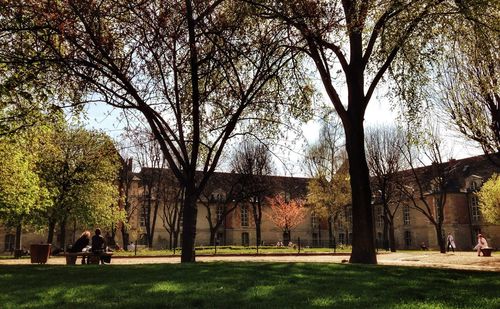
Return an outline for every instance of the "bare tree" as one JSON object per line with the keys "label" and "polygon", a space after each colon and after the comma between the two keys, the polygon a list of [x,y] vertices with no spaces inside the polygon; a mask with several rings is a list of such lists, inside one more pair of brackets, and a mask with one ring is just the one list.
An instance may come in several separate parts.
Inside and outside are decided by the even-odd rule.
{"label": "bare tree", "polygon": [[[445,237],[443,229],[444,216],[444,212],[447,202],[448,190],[453,184],[453,177],[456,165],[455,160],[445,161],[442,153],[443,149],[443,143],[436,131],[431,131],[425,139],[425,143],[418,145],[412,144],[408,142],[404,145],[401,152],[410,168],[410,169],[401,174],[400,180],[398,184],[399,189],[406,199],[411,203],[411,207],[424,215],[435,228],[437,241],[441,253],[446,253],[445,242]],[[422,155],[433,164],[427,167],[417,167],[424,165]]]}
{"label": "bare tree", "polygon": [[380,127],[375,127],[368,130],[366,139],[367,159],[371,174],[371,185],[374,192],[374,196],[382,204],[383,210],[383,220],[384,224],[383,233],[384,247],[386,243],[393,253],[396,251],[396,246],[394,234],[394,217],[398,210],[401,203],[401,196],[397,184],[399,180],[398,173],[406,167],[403,155],[401,150],[406,143],[405,135],[395,127],[384,126]]}
{"label": "bare tree", "polygon": [[210,183],[205,188],[200,198],[200,202],[205,208],[207,212],[206,218],[209,225],[210,235],[210,245],[215,245],[217,234],[223,228],[223,239],[219,239],[217,240],[225,242],[225,225],[227,216],[233,212],[245,199],[243,187],[239,179],[239,175],[231,174],[220,174],[211,179]]}
{"label": "bare tree", "polygon": [[149,248],[153,248],[154,235],[156,226],[156,222],[161,205],[166,204],[163,199],[162,184],[166,182],[166,163],[161,150],[153,135],[146,132],[137,132],[135,133],[129,132],[129,137],[134,145],[133,152],[140,168],[141,168],[139,185],[142,189],[142,195],[139,199],[139,214],[143,219],[147,244]]}
{"label": "bare tree", "polygon": [[159,215],[162,221],[163,226],[169,235],[169,241],[168,245],[169,249],[174,249],[178,247],[181,228],[182,213],[183,209],[184,189],[173,175],[169,175],[160,184],[158,193],[161,197],[160,199],[163,203],[161,210]]}
{"label": "bare tree", "polygon": [[253,143],[249,141],[244,141],[241,145],[240,149],[236,151],[231,163],[233,171],[240,175],[239,180],[242,187],[242,194],[249,202],[252,208],[252,213],[254,221],[256,233],[256,246],[258,247],[261,243],[261,228],[263,216],[263,207],[266,196],[270,196],[273,185],[270,178],[265,176],[272,174],[273,168],[271,155],[266,145]]}

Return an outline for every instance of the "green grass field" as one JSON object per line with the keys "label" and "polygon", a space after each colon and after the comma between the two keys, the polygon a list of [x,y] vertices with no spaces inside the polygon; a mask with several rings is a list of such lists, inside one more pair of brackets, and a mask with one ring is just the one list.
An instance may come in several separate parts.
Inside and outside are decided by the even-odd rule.
{"label": "green grass field", "polygon": [[[218,246],[217,248],[212,246],[207,246],[203,247],[196,247],[196,255],[212,255],[216,253],[217,255],[240,254],[265,254],[298,253],[298,249],[290,247],[281,247],[267,246],[259,247],[258,252],[256,246],[250,246],[246,247],[242,246]],[[174,250],[158,250],[140,249],[136,251],[126,251],[122,250],[113,252],[115,255],[124,256],[131,256],[135,255],[144,256],[154,256],[177,255],[181,255],[181,250],[179,249],[174,252]],[[334,251],[332,248],[300,248],[300,253],[330,253]],[[346,246],[341,248],[337,248],[335,251],[339,253],[351,253],[351,246]]]}
{"label": "green grass field", "polygon": [[39,265],[0,265],[0,308],[7,308],[238,308],[454,308],[500,308],[500,277],[499,273],[434,269],[336,264],[238,263],[198,263],[186,265],[179,264],[79,266]]}

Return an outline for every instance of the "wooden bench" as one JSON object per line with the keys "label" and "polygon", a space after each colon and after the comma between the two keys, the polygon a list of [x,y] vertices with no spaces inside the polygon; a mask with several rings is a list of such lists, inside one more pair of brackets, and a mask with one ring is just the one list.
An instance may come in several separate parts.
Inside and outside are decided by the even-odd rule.
{"label": "wooden bench", "polygon": [[489,257],[489,255],[490,257],[493,250],[493,248],[489,247],[484,247],[486,248],[482,248],[481,251],[483,254],[483,256]]}
{"label": "wooden bench", "polygon": [[106,262],[109,263],[111,262],[112,253],[107,252],[96,254],[97,253],[87,252],[68,252],[63,255],[66,257],[66,264],[69,265],[75,265],[78,258],[78,257],[82,257],[82,264],[99,264],[101,259],[101,257],[105,257]]}

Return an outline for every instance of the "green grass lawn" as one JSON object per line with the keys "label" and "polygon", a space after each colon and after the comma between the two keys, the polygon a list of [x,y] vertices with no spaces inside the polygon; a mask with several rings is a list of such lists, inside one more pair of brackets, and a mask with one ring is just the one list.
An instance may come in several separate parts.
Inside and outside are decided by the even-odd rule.
{"label": "green grass lawn", "polygon": [[0,265],[0,308],[6,308],[238,308],[439,308],[500,308],[500,277],[499,273],[434,269],[336,264],[295,263],[198,263],[189,265],[175,264],[128,265],[81,265],[73,266],[51,265]]}
{"label": "green grass lawn", "polygon": [[[217,253],[217,255],[240,254],[264,254],[289,253],[291,254],[298,253],[298,249],[291,247],[281,247],[267,246],[259,247],[258,252],[256,246],[219,246],[216,248],[212,246],[206,246],[202,247],[196,247],[196,255],[205,255],[203,254],[212,255]],[[143,256],[150,255],[152,256],[173,255],[175,254],[180,256],[181,250],[179,249],[174,252],[173,250],[157,250],[141,249],[136,251],[115,251],[113,255],[126,256],[136,255]],[[300,248],[300,253],[331,253],[335,251],[331,248]],[[345,246],[334,250],[338,253],[351,253],[351,246]]]}

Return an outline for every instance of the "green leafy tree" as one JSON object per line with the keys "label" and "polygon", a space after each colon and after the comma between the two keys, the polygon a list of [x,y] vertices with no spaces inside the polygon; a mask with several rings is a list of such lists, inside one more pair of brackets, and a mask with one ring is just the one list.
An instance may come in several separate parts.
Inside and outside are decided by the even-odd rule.
{"label": "green leafy tree", "polygon": [[50,205],[48,193],[34,168],[37,162],[36,139],[31,135],[32,139],[28,142],[26,132],[7,136],[0,138],[0,221],[7,227],[12,227],[16,228],[16,249],[21,249],[21,235],[23,225],[29,224],[35,222],[36,216],[36,212],[44,209]]}
{"label": "green leafy tree", "polygon": [[289,33],[296,48],[306,54],[313,61],[324,87],[327,97],[343,123],[346,139],[346,147],[349,163],[352,198],[353,226],[353,249],[350,262],[376,264],[375,246],[371,199],[370,176],[365,154],[364,121],[366,110],[379,85],[385,79],[391,78],[395,94],[400,93],[403,101],[410,104],[409,114],[414,116],[420,108],[421,102],[418,97],[420,86],[428,79],[426,63],[435,56],[437,48],[432,40],[439,36],[438,25],[453,20],[454,16],[460,14],[459,5],[469,6],[485,0],[459,1],[432,0],[412,1],[377,0],[327,1],[303,0],[290,1],[286,0],[245,0],[254,4],[258,15],[266,20],[270,19],[289,27]]}
{"label": "green leafy tree", "polygon": [[486,221],[495,224],[500,224],[500,176],[497,174],[493,174],[491,178],[483,184],[480,190],[477,194],[479,199],[479,205],[481,213]]}
{"label": "green leafy tree", "polygon": [[351,193],[349,183],[349,177],[347,159],[342,145],[343,139],[341,129],[341,124],[332,120],[321,129],[318,143],[310,147],[307,156],[307,165],[312,178],[308,183],[307,203],[312,206],[313,212],[321,218],[327,220],[328,224],[328,230],[329,244],[331,247],[336,245],[334,226],[343,217],[342,213],[347,205],[351,203]]}
{"label": "green leafy tree", "polygon": [[123,212],[118,207],[118,185],[119,159],[112,140],[105,134],[76,127],[69,127],[64,124],[51,131],[44,144],[45,149],[40,158],[37,169],[44,185],[50,193],[52,201],[52,207],[45,209],[40,215],[45,221],[48,226],[47,242],[52,243],[56,226],[58,225],[60,234],[60,247],[64,247],[66,240],[66,230],[69,223],[78,222],[79,227],[98,226],[108,227],[124,219]]}
{"label": "green leafy tree", "polygon": [[486,154],[491,154],[495,163],[499,164],[500,146],[500,84],[499,80],[500,66],[500,41],[498,37],[500,30],[500,1],[472,1],[472,5],[468,5],[463,1],[456,1],[459,9],[462,13],[453,20],[443,32],[443,37],[451,42],[450,52],[444,53],[436,69],[438,83],[433,87],[438,93],[430,92],[429,97],[436,98],[448,115],[456,129],[468,139],[478,142]]}
{"label": "green leafy tree", "polygon": [[[64,91],[81,94],[79,103],[100,101],[123,110],[147,125],[158,142],[170,169],[184,189],[182,244],[182,262],[195,262],[194,244],[196,232],[197,200],[216,168],[227,143],[233,136],[249,132],[278,135],[281,116],[285,113],[298,117],[306,114],[311,88],[301,70],[295,70],[293,62],[301,63],[297,51],[291,51],[287,27],[277,27],[269,22],[258,22],[248,13],[253,9],[241,1],[136,1],[43,1],[5,1],[0,20],[10,30],[1,39],[0,45],[5,50],[12,50],[10,42],[25,36],[37,43],[16,52],[18,60],[27,63],[50,63],[56,81]],[[202,170],[202,178],[195,177],[197,169]]]}

